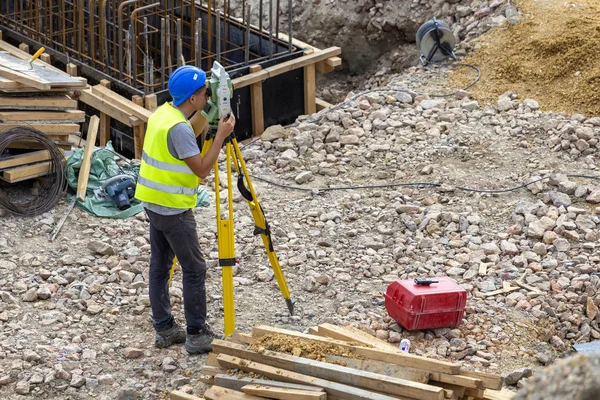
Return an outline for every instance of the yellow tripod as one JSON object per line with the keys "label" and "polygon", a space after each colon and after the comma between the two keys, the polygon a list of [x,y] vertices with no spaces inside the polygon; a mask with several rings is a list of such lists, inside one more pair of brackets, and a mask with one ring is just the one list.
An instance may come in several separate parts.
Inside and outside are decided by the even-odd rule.
{"label": "yellow tripod", "polygon": [[[291,315],[293,314],[294,305],[277,256],[274,250],[269,225],[265,218],[263,211],[259,203],[253,187],[237,140],[233,134],[225,141],[228,190],[228,213],[227,218],[223,219],[221,213],[219,172],[218,161],[214,165],[217,227],[219,264],[222,268],[223,301],[224,311],[224,337],[228,336],[235,331],[235,319],[233,273],[233,267],[236,262],[234,246],[234,225],[233,202],[232,169],[233,164],[238,175],[237,185],[242,195],[246,199],[255,222],[254,235],[260,234],[268,257],[279,287]],[[210,126],[208,135],[202,147],[202,155],[206,154],[213,142],[216,129]],[[177,261],[175,256],[168,281],[170,286]],[[244,178],[248,186],[244,185]]]}

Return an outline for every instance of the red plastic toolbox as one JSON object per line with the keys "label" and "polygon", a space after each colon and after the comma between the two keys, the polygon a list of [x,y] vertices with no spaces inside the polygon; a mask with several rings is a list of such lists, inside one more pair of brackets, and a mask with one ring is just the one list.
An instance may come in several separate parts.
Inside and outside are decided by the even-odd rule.
{"label": "red plastic toolbox", "polygon": [[457,326],[461,323],[466,305],[467,292],[454,281],[447,277],[431,278],[440,282],[429,285],[418,285],[411,280],[396,281],[390,284],[384,294],[386,310],[392,318],[407,330],[413,330],[428,329]]}

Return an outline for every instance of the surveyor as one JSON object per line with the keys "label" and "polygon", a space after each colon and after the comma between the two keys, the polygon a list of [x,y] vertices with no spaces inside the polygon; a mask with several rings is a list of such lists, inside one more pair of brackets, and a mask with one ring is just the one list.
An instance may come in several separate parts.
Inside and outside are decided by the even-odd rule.
{"label": "surveyor", "polygon": [[[195,138],[206,128],[208,120],[200,113],[206,106],[209,97],[205,71],[193,66],[183,66],[176,69],[169,78],[168,89],[173,100],[162,105],[149,117],[143,148],[142,157],[135,197],[141,200],[150,223],[151,253],[149,271],[149,293],[155,331],[155,347],[164,348],[176,343],[184,343],[188,353],[202,353],[210,351],[212,341],[216,336],[207,323],[207,313],[205,284],[206,264],[200,249],[193,210],[196,205],[199,180],[208,176],[212,170],[224,141],[232,133],[236,121],[233,115],[221,118],[213,143],[209,150],[202,156]],[[176,323],[172,314],[168,286],[169,272],[175,255],[178,259],[183,273],[183,289],[184,311],[187,327],[186,331]]]}

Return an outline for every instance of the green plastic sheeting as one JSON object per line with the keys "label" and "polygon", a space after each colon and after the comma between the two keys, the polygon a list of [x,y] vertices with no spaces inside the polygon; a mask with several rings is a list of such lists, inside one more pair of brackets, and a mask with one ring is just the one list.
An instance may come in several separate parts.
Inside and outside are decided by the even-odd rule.
{"label": "green plastic sheeting", "polygon": [[[103,183],[114,176],[126,174],[134,177],[136,181],[139,171],[139,165],[129,164],[126,166],[120,166],[114,161],[115,153],[111,143],[109,141],[104,148],[100,148],[95,150],[92,155],[90,170],[85,201],[76,203],[79,207],[93,215],[101,217],[120,219],[128,218],[141,212],[143,208],[139,200],[135,199],[131,200],[131,207],[126,210],[119,210],[111,200],[100,199],[95,196],[94,190],[101,187]],[[84,149],[74,149],[68,160],[66,170],[69,187],[75,192],[77,191],[78,177],[84,153]],[[209,197],[204,187],[200,187],[198,193],[197,207],[210,205]],[[76,195],[69,195],[70,202]]]}

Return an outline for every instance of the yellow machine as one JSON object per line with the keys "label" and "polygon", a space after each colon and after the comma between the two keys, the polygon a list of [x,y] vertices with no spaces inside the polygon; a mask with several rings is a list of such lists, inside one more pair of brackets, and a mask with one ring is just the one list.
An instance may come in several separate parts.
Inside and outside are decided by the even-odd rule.
{"label": "yellow machine", "polygon": [[[269,226],[252,185],[241,151],[234,133],[225,142],[228,190],[228,211],[227,218],[223,219],[221,212],[219,174],[218,161],[214,167],[215,181],[216,209],[219,264],[222,269],[223,300],[224,312],[224,337],[229,336],[235,329],[234,289],[233,280],[233,267],[236,263],[235,252],[233,201],[232,170],[232,164],[238,175],[237,185],[242,195],[246,199],[255,222],[254,235],[260,234],[269,260],[281,292],[286,302],[289,312],[293,315],[294,305],[277,256],[274,250]],[[230,103],[233,89],[230,77],[225,70],[219,63],[215,62],[211,71],[208,88],[210,111],[204,114],[209,123],[208,133],[202,149],[203,156],[213,143],[220,117],[231,113]],[[177,261],[175,257],[170,271],[169,284],[170,285]]]}

